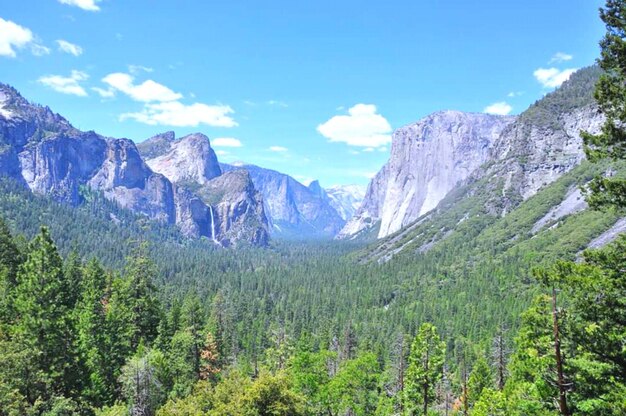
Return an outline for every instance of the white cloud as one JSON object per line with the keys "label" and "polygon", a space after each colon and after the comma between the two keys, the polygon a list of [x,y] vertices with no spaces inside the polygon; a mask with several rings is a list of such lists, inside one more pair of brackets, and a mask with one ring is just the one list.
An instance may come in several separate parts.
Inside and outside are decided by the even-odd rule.
{"label": "white cloud", "polygon": [[370,147],[377,147],[385,145],[391,142],[391,134],[392,128],[386,119],[381,115],[377,113],[376,105],[358,104],[348,109],[348,115],[335,116],[317,127],[317,131],[332,142],[343,142],[351,146]]}
{"label": "white cloud", "polygon": [[174,92],[169,88],[152,80],[147,80],[140,84],[135,85],[133,76],[123,73],[111,73],[101,80],[114,89],[124,93],[134,100],[142,102],[152,102],[157,101],[161,102],[174,101],[178,100],[182,98],[182,94]]}
{"label": "white cloud", "polygon": [[87,11],[99,11],[100,9],[97,4],[102,0],[57,0],[62,4],[79,7],[80,8]]}
{"label": "white cloud", "polygon": [[61,39],[56,41],[59,49],[61,51],[72,55],[77,56],[81,55],[83,52],[83,48],[78,45],[69,42]]}
{"label": "white cloud", "polygon": [[507,94],[508,97],[513,98],[518,97],[524,94],[524,92],[520,91],[512,91]]}
{"label": "white cloud", "polygon": [[140,65],[128,65],[128,69],[131,74],[136,74],[141,72],[145,72],[149,73],[153,72],[153,68]]}
{"label": "white cloud", "polygon": [[15,49],[19,49],[24,47],[33,41],[33,35],[30,30],[11,21],[0,18],[0,56],[15,57],[16,53]]}
{"label": "white cloud", "polygon": [[282,153],[286,152],[289,150],[285,147],[279,146],[271,146],[267,149],[273,152],[277,152]]}
{"label": "white cloud", "polygon": [[214,147],[242,147],[243,145],[240,140],[236,139],[237,138],[226,137],[222,137],[220,138],[216,138],[211,141],[211,145]]}
{"label": "white cloud", "polygon": [[288,106],[288,104],[282,101],[276,100],[269,100],[268,102],[267,100],[267,104],[271,106],[277,106],[285,108],[289,107]]}
{"label": "white cloud", "polygon": [[49,75],[38,78],[38,82],[60,93],[81,96],[86,96],[88,95],[84,88],[79,83],[88,79],[88,75],[82,71],[72,70],[70,76],[66,77],[58,75]]}
{"label": "white cloud", "polygon": [[91,89],[97,93],[103,98],[112,98],[115,96],[115,92],[112,88],[104,89],[97,87],[92,87]]}
{"label": "white cloud", "polygon": [[562,52],[558,52],[550,59],[549,64],[555,63],[559,63],[569,61],[573,59],[573,57],[571,54],[567,54]]}
{"label": "white cloud", "polygon": [[225,156],[229,154],[230,154],[230,152],[223,150],[217,150],[215,151],[216,155],[221,156]]}
{"label": "white cloud", "polygon": [[556,68],[538,68],[534,73],[535,79],[542,84],[544,88],[554,88],[560,86],[563,82],[567,81],[572,74],[578,70],[576,69],[568,69],[560,70]]}
{"label": "white cloud", "polygon": [[152,125],[161,125],[183,127],[195,127],[201,124],[217,127],[234,127],[238,125],[229,114],[234,112],[230,106],[218,105],[211,106],[201,103],[195,103],[190,105],[186,105],[178,101],[167,101],[169,102],[149,103],[145,104],[143,110],[140,112],[121,114],[120,120],[132,119],[145,124]]}
{"label": "white cloud", "polygon": [[483,111],[484,113],[498,115],[509,115],[512,110],[512,106],[505,102],[498,102],[490,105],[486,107]]}
{"label": "white cloud", "polygon": [[363,149],[363,152],[374,152],[376,149],[372,147],[370,147]]}
{"label": "white cloud", "polygon": [[37,43],[32,43],[30,47],[31,49],[31,53],[36,56],[42,56],[50,54],[50,48],[47,47]]}

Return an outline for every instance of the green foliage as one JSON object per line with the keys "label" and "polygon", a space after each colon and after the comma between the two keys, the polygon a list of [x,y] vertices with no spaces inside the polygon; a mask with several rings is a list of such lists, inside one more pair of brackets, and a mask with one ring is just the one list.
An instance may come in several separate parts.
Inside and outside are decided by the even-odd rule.
{"label": "green foliage", "polygon": [[420,328],[411,346],[411,351],[409,357],[409,362],[406,379],[405,402],[405,408],[409,410],[410,414],[428,415],[430,407],[436,398],[435,389],[443,374],[443,367],[445,355],[445,344],[441,339],[437,331],[436,327],[428,323],[424,323]]}
{"label": "green foliage", "polygon": [[[623,0],[607,0],[606,6],[601,9],[600,17],[606,25],[607,32],[600,43],[601,51],[601,57],[598,62],[604,72],[596,85],[595,98],[602,112],[606,116],[606,120],[599,134],[584,133],[585,150],[589,159],[595,161],[606,158],[617,160],[626,159],[626,130],[624,126],[626,119],[626,67],[626,5]],[[622,178],[608,178],[598,175],[590,185],[590,204],[597,207],[616,205],[622,207],[626,206],[626,180]]]}

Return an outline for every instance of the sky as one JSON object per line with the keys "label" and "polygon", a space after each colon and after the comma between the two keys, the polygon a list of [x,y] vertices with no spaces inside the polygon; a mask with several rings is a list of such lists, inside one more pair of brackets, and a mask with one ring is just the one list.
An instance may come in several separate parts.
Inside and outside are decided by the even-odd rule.
{"label": "sky", "polygon": [[75,127],[113,137],[125,137],[138,142],[161,132],[173,130],[179,137],[197,131],[209,136],[221,162],[246,162],[287,173],[304,182],[319,178],[322,185],[355,184],[365,185],[389,158],[393,130],[436,111],[448,109],[499,114],[517,114],[565,81],[575,69],[593,64],[599,53],[598,43],[605,30],[597,15],[601,0],[398,0],[376,1],[334,0],[298,1],[288,0],[241,1],[181,0],[0,0],[0,82],[15,86],[28,100],[46,105],[68,119]]}

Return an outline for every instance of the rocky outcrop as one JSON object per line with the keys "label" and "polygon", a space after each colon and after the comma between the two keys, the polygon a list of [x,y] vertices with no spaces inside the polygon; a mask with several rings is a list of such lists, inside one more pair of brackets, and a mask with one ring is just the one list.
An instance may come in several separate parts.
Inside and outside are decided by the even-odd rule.
{"label": "rocky outcrop", "polygon": [[266,211],[273,235],[288,237],[334,237],[339,230],[344,226],[344,221],[332,206],[329,199],[324,190],[317,181],[312,182],[308,188],[288,175],[272,170],[252,165],[222,165],[223,169],[228,171],[239,170],[244,170],[248,172],[255,186],[262,194]]}
{"label": "rocky outcrop", "polygon": [[76,129],[65,119],[47,108],[29,103],[13,88],[0,84],[0,139],[2,143],[0,159],[0,172],[22,182],[34,192],[51,196],[56,199],[76,206],[82,201],[81,192],[83,186],[102,192],[107,198],[116,202],[121,206],[163,222],[174,222],[174,200],[172,186],[163,176],[155,173],[144,163],[132,140],[107,138],[92,132],[82,132]]}
{"label": "rocky outcrop", "polygon": [[257,245],[265,245],[268,241],[268,225],[262,198],[255,188],[247,172],[240,173],[228,172],[224,175],[208,137],[199,133],[192,134],[176,139],[172,131],[149,138],[138,146],[146,158],[146,162],[153,170],[162,174],[175,185],[176,222],[186,235],[211,238],[217,244],[224,246],[232,246],[242,241]]}
{"label": "rocky outcrop", "polygon": [[379,238],[392,234],[431,210],[458,184],[465,180],[488,159],[492,145],[507,126],[513,122],[514,118],[482,114],[473,114],[454,111],[443,111],[431,115],[413,124],[401,128],[394,131],[390,159],[370,184],[362,206],[341,232],[340,237],[349,237],[380,221]]}
{"label": "rocky outcrop", "polygon": [[[349,238],[380,223],[379,238],[389,235],[410,223],[431,210],[457,185],[493,178],[494,188],[488,206],[490,214],[502,216],[579,164],[585,158],[580,131],[598,132],[603,122],[593,99],[594,86],[601,72],[596,66],[577,71],[558,89],[539,100],[517,118],[450,112],[435,113],[416,123],[397,130],[394,135],[390,159],[371,182],[361,207],[340,233],[341,238]],[[503,186],[495,184],[503,179]]]}
{"label": "rocky outcrop", "polygon": [[244,170],[235,170],[214,178],[198,190],[198,194],[209,207],[209,214],[214,221],[211,237],[221,245],[228,246],[239,241],[245,241],[255,245],[266,245],[269,240],[269,235],[262,197],[261,193],[256,190],[248,172]]}
{"label": "rocky outcrop", "polygon": [[345,222],[352,218],[362,203],[365,195],[366,188],[358,185],[336,185],[325,189],[325,192],[329,199],[330,204]]}
{"label": "rocky outcrop", "polygon": [[177,139],[172,131],[150,139],[139,146],[149,161],[145,162],[136,145],[131,140],[107,138],[92,132],[82,132],[72,127],[68,121],[44,107],[29,103],[13,88],[0,84],[0,174],[12,177],[23,183],[34,192],[47,195],[72,205],[79,205],[83,199],[83,192],[89,189],[100,192],[108,199],[127,209],[163,223],[177,224],[184,235],[191,237],[208,237],[223,245],[233,245],[242,240],[255,244],[267,244],[267,225],[260,196],[254,189],[250,177],[236,179],[233,175],[223,177],[217,158],[206,136],[197,133]]}
{"label": "rocky outcrop", "polygon": [[144,157],[152,170],[162,174],[174,183],[191,183],[202,184],[222,174],[215,152],[211,147],[208,137],[200,133],[191,134],[176,140],[173,133],[169,132],[149,139],[140,144],[140,150],[145,149]]}

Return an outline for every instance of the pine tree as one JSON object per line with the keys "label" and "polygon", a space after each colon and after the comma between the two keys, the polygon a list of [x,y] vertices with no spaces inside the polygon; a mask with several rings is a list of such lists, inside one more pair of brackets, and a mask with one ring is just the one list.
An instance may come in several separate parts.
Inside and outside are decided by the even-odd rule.
{"label": "pine tree", "polygon": [[418,332],[412,344],[406,378],[405,397],[406,395],[405,407],[413,415],[417,414],[427,416],[430,407],[436,396],[436,392],[435,388],[437,384],[441,379],[443,374],[443,367],[445,356],[445,344],[441,339],[435,326],[429,323],[424,323],[420,327]]}
{"label": "pine tree", "polygon": [[36,358],[31,364],[32,371],[39,371],[42,376],[40,382],[28,387],[26,398],[32,404],[38,399],[48,400],[56,394],[71,397],[80,387],[80,379],[76,363],[77,362],[71,316],[71,303],[74,291],[79,289],[71,287],[63,272],[63,262],[46,228],[42,227],[40,232],[30,244],[26,258],[18,271],[15,304],[18,319],[14,329],[15,335]]}
{"label": "pine tree", "polygon": [[473,368],[470,374],[467,385],[468,393],[468,403],[470,407],[473,407],[475,403],[479,400],[484,389],[489,388],[493,388],[493,378],[490,367],[484,357],[480,357],[474,361]]}
{"label": "pine tree", "polygon": [[[605,72],[601,77],[596,87],[595,97],[602,113],[607,117],[600,134],[594,135],[587,133],[583,135],[587,157],[592,161],[608,158],[617,160],[626,158],[626,28],[626,2],[622,0],[607,0],[606,5],[600,12],[600,16],[606,26],[606,34],[600,43],[601,51],[600,66]],[[598,176],[590,183],[589,188],[591,192],[588,200],[592,206],[598,207],[610,205],[626,206],[626,180]]]}
{"label": "pine tree", "polygon": [[113,363],[109,361],[108,350],[110,345],[109,330],[106,319],[106,307],[108,301],[106,297],[106,273],[98,261],[93,259],[86,265],[82,274],[82,295],[76,304],[75,317],[77,332],[77,342],[79,354],[89,374],[89,383],[84,389],[84,396],[93,404],[99,407],[105,404],[110,404],[113,399],[114,387],[116,382]]}
{"label": "pine tree", "polygon": [[0,217],[0,325],[9,323],[15,318],[14,313],[14,293],[17,282],[16,280],[18,267],[22,260],[21,255],[5,222]]}

